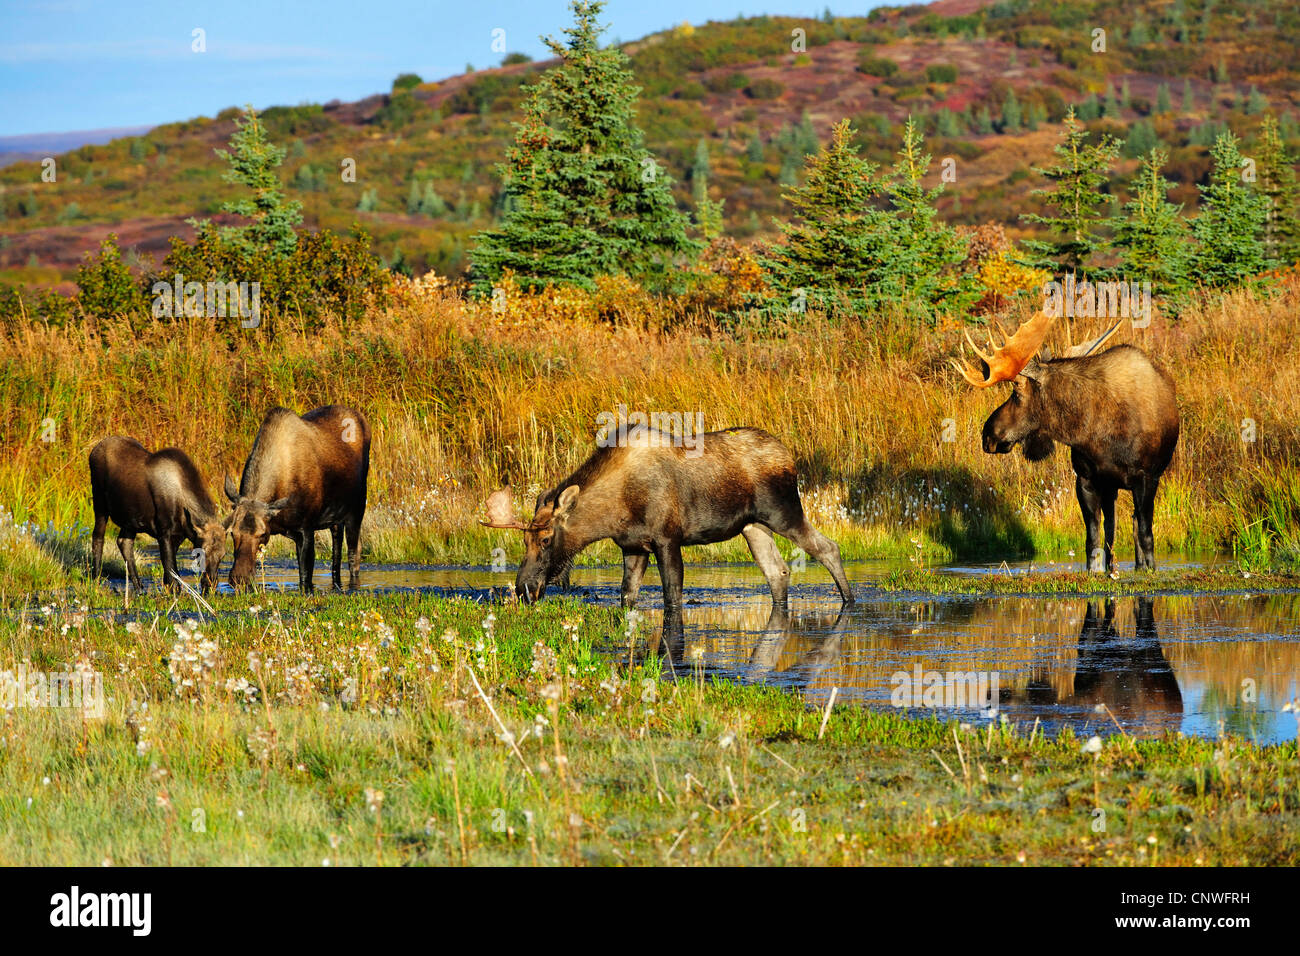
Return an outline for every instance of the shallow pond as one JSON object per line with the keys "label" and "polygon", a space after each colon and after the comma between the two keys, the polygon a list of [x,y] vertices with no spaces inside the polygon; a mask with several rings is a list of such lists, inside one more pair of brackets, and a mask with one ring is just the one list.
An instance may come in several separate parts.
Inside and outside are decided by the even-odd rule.
{"label": "shallow pond", "polygon": [[[898,565],[893,562],[856,562],[845,565],[860,603],[842,614],[828,574],[814,562],[794,576],[788,615],[773,615],[767,586],[755,565],[687,565],[683,647],[678,668],[739,681],[777,685],[804,696],[812,706],[824,707],[833,690],[838,705],[901,706],[916,714],[935,712],[980,724],[1002,718],[1052,734],[1069,725],[1077,733],[1155,735],[1168,730],[1212,738],[1227,730],[1264,744],[1296,737],[1296,715],[1282,708],[1300,694],[1300,593],[1156,593],[1148,597],[1022,596],[983,597],[885,593],[874,584]],[[508,587],[514,574],[470,567],[365,566],[362,585],[377,592],[415,590],[488,596],[489,589]],[[570,581],[579,597],[597,604],[617,605],[621,567],[575,568]],[[661,624],[658,579],[652,563],[639,602],[650,628]],[[1062,565],[1021,564],[946,567],[952,574],[973,575],[1059,569]],[[283,561],[266,566],[267,587],[297,588],[296,566]],[[1202,564],[1173,556],[1161,559],[1161,568]],[[329,589],[329,574],[318,565],[317,588]]]}

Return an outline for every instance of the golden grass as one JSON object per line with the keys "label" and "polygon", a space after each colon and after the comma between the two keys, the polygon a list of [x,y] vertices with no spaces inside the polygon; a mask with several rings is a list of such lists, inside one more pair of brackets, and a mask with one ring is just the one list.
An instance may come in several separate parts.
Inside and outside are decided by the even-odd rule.
{"label": "golden grass", "polygon": [[[351,403],[368,415],[374,436],[365,544],[369,560],[488,561],[495,546],[518,549],[511,535],[481,530],[476,523],[486,491],[508,480],[530,501],[591,453],[598,414],[623,404],[644,411],[703,412],[707,427],[758,425],[780,437],[795,452],[811,517],[856,557],[909,553],[913,537],[934,557],[973,552],[1008,558],[1035,550],[1063,560],[1083,543],[1067,453],[1034,466],[1015,456],[985,456],[978,445],[982,422],[1004,396],[967,387],[946,364],[961,340],[958,322],[932,330],[885,321],[874,325],[801,315],[798,326],[724,331],[703,323],[658,326],[651,302],[616,311],[652,321],[607,323],[581,316],[553,299],[514,294],[501,310],[436,288],[352,325],[334,321],[310,335],[285,327],[248,332],[214,327],[212,318],[166,323],[118,318],[64,330],[29,324],[0,341],[0,396],[8,413],[0,424],[0,499],[18,518],[65,527],[91,521],[86,455],[99,438],[118,432],[155,447],[175,444],[192,454],[216,495],[223,471],[238,474],[264,412],[278,403],[301,412],[329,402]],[[1292,282],[1271,299],[1240,291],[1173,321],[1157,316],[1147,330],[1123,330],[1117,339],[1143,346],[1176,377],[1183,424],[1179,449],[1158,498],[1155,528],[1159,550],[1230,549],[1245,540],[1240,504],[1268,496],[1269,487],[1296,485],[1295,457],[1300,445],[1300,348],[1293,333],[1300,288]],[[1124,496],[1117,517],[1117,556],[1131,559],[1130,504]],[[1048,343],[1081,338],[1099,324],[1077,319],[1072,330],[1059,322]],[[743,549],[731,544],[696,552],[695,557],[744,557]],[[1244,420],[1254,421],[1255,442],[1242,442]],[[941,440],[948,418],[956,441]]]}

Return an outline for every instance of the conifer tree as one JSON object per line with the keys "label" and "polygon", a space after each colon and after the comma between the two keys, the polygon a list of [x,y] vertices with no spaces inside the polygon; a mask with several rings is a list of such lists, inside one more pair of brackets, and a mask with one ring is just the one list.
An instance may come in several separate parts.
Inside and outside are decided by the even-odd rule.
{"label": "conifer tree", "polygon": [[886,190],[896,219],[897,253],[895,268],[901,275],[906,298],[916,312],[929,317],[947,300],[969,290],[957,269],[966,257],[966,241],[939,218],[935,203],[943,191],[942,185],[927,190],[923,184],[932,157],[922,153],[923,136],[910,116],[904,128],[903,141]]}
{"label": "conifer tree", "polygon": [[1101,189],[1107,182],[1107,173],[1117,157],[1121,142],[1105,134],[1097,144],[1088,144],[1088,132],[1076,119],[1072,107],[1065,117],[1062,141],[1053,147],[1058,163],[1046,168],[1035,168],[1036,172],[1046,177],[1052,185],[1032,192],[1045,198],[1048,205],[1056,209],[1057,215],[1021,214],[1021,220],[1045,226],[1058,238],[1051,240],[1028,240],[1025,244],[1036,267],[1085,275],[1093,255],[1105,244],[1094,230],[1102,217],[1099,209],[1107,200]]}
{"label": "conifer tree", "polygon": [[1300,261],[1300,197],[1294,165],[1295,159],[1287,152],[1276,118],[1270,114],[1262,120],[1258,150],[1258,187],[1268,204],[1263,236],[1265,252],[1268,257],[1286,265]]}
{"label": "conifer tree", "polygon": [[1195,267],[1198,278],[1209,287],[1226,287],[1239,284],[1255,276],[1268,266],[1262,235],[1268,211],[1267,199],[1242,179],[1242,158],[1236,138],[1230,131],[1219,135],[1211,149],[1213,165],[1209,185],[1200,186],[1202,208],[1192,227],[1199,244]]}
{"label": "conifer tree", "polygon": [[277,171],[286,154],[286,149],[271,143],[255,109],[249,104],[242,117],[236,119],[236,130],[230,141],[231,151],[217,149],[216,154],[226,160],[231,168],[223,174],[224,181],[246,186],[253,192],[251,197],[223,203],[221,210],[251,219],[249,224],[221,228],[220,233],[223,240],[243,255],[250,255],[266,249],[278,256],[292,254],[298,238],[294,228],[302,219],[300,202],[286,200]]}
{"label": "conifer tree", "polygon": [[1189,227],[1181,214],[1182,207],[1169,203],[1167,196],[1172,184],[1161,175],[1169,156],[1166,150],[1154,147],[1143,159],[1137,176],[1132,184],[1133,196],[1125,206],[1125,216],[1115,220],[1113,245],[1120,251],[1121,264],[1118,270],[1126,281],[1151,281],[1154,293],[1168,296],[1185,290],[1189,284],[1188,272],[1192,255]]}
{"label": "conifer tree", "polygon": [[509,211],[499,227],[478,234],[471,259],[475,289],[483,294],[508,268],[528,287],[567,283],[593,289],[597,275],[627,274],[652,281],[663,276],[674,257],[695,252],[699,244],[687,236],[688,218],[675,207],[670,177],[643,146],[643,134],[635,123],[636,88],[624,52],[614,47],[600,48],[598,40],[604,28],[597,21],[605,0],[571,0],[575,23],[565,31],[568,40],[547,39],[547,44],[562,61],[525,90],[524,118],[516,124],[516,138],[501,169]]}
{"label": "conifer tree", "polygon": [[782,197],[793,204],[799,220],[792,222],[775,221],[783,239],[768,250],[761,262],[771,277],[773,287],[790,296],[800,289],[808,303],[830,308],[843,299],[856,309],[870,309],[888,302],[900,302],[906,292],[899,267],[899,232],[895,215],[874,205],[885,193],[888,185],[877,164],[858,157],[849,121],[845,120],[834,126],[830,143],[806,162],[804,181]]}

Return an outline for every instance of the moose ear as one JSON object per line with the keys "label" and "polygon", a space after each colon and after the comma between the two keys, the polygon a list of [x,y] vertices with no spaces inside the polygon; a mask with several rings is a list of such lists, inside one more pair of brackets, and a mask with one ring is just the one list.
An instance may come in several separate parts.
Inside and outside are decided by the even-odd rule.
{"label": "moose ear", "polygon": [[1054,358],[1050,346],[1044,346],[1040,350],[1036,360],[1043,362],[1050,362]]}
{"label": "moose ear", "polygon": [[286,496],[269,503],[266,507],[266,513],[269,515],[275,515],[287,506],[290,502],[290,498]]}
{"label": "moose ear", "polygon": [[224,480],[224,491],[229,500],[233,503],[237,502],[239,497],[238,489],[232,477],[226,473]]}
{"label": "moose ear", "polygon": [[580,486],[575,485],[571,485],[562,492],[559,497],[552,516],[553,520],[558,519],[562,519],[568,515],[579,496]]}

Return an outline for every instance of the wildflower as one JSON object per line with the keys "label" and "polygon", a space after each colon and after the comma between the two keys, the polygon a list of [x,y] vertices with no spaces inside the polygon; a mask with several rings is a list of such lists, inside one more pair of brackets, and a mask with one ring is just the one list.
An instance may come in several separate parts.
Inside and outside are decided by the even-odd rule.
{"label": "wildflower", "polygon": [[1089,738],[1087,742],[1082,745],[1081,750],[1083,753],[1098,754],[1102,751],[1102,741],[1100,736],[1094,735]]}

